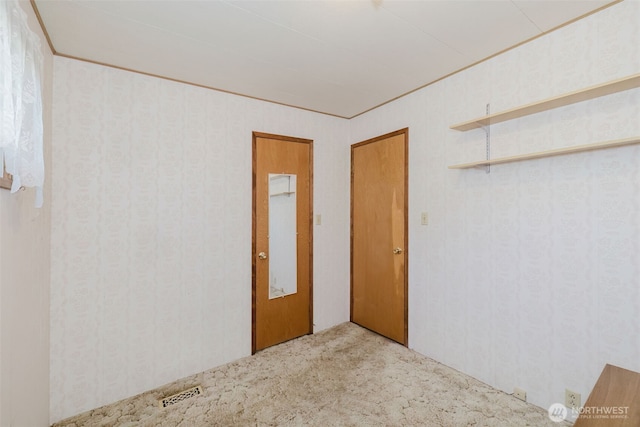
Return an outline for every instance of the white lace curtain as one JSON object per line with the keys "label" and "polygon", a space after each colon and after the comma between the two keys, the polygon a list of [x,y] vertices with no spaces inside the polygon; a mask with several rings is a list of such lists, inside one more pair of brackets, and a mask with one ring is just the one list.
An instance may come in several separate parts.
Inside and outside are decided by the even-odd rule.
{"label": "white lace curtain", "polygon": [[42,190],[44,179],[44,172],[41,73],[43,60],[39,37],[28,28],[26,14],[21,8],[17,0],[0,0],[0,173],[3,159],[8,173],[13,175],[12,193],[17,191],[22,187],[34,187],[36,191],[36,207],[41,207],[43,200]]}

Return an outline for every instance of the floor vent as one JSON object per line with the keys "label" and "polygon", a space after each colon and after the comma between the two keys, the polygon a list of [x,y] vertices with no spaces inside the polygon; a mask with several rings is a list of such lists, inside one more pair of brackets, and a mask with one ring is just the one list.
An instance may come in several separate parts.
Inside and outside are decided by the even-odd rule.
{"label": "floor vent", "polygon": [[159,406],[163,408],[170,406],[195,396],[203,394],[203,390],[201,386],[197,386],[164,398],[159,401]]}

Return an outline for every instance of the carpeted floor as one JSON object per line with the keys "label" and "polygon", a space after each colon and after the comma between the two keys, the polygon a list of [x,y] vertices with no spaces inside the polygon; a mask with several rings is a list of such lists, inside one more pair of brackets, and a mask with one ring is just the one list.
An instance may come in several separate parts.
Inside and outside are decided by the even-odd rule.
{"label": "carpeted floor", "polygon": [[[351,323],[344,323],[328,330],[301,338],[267,349],[256,354],[117,403],[90,411],[59,423],[56,426],[321,426],[559,426],[548,418],[546,410],[526,403]],[[157,400],[196,385],[202,385],[204,393],[166,408],[158,408]]]}

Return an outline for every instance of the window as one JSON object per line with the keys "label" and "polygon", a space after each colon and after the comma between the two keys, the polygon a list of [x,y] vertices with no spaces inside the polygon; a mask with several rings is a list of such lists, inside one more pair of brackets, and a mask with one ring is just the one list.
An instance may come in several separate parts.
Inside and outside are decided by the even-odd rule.
{"label": "window", "polygon": [[[43,59],[39,37],[29,29],[25,12],[21,9],[18,0],[0,0],[0,166],[4,164],[5,172],[0,180],[1,185],[11,181],[11,191],[16,192],[22,187],[32,187],[36,189],[36,207],[42,206],[42,191],[44,176],[43,133],[41,74]],[[12,179],[6,179],[6,173],[11,175]]]}

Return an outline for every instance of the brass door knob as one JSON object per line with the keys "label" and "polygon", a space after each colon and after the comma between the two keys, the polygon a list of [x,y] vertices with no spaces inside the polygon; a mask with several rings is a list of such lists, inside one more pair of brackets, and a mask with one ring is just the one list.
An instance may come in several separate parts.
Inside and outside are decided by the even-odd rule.
{"label": "brass door knob", "polygon": [[393,249],[393,253],[397,255],[400,254],[402,254],[403,250],[399,247],[397,247]]}
{"label": "brass door knob", "polygon": [[264,252],[260,252],[258,255],[259,259],[263,260],[267,259],[267,254]]}

